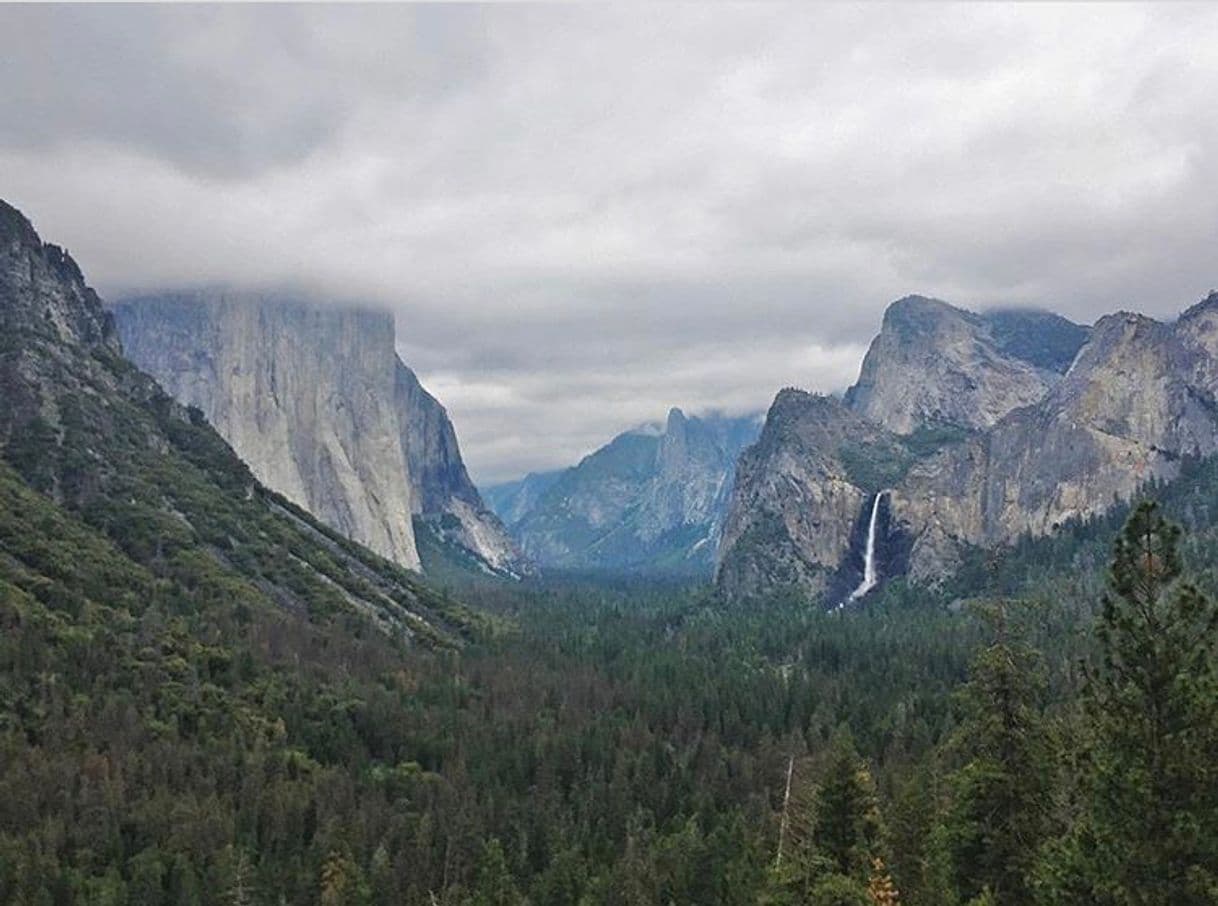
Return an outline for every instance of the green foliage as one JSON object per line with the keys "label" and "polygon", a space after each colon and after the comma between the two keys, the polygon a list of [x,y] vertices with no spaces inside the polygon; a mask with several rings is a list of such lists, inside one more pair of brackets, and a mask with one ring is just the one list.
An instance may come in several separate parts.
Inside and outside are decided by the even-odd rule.
{"label": "green foliage", "polygon": [[840,875],[829,875],[815,885],[809,899],[810,906],[875,906],[868,892],[866,886],[851,877]]}
{"label": "green foliage", "polygon": [[893,444],[844,445],[838,452],[838,457],[847,476],[851,482],[869,493],[876,493],[897,484],[913,463],[915,458],[902,444]]}
{"label": "green foliage", "polygon": [[1215,667],[1214,644],[1218,608],[1192,585],[1181,580],[1180,529],[1164,520],[1152,503],[1137,507],[1115,546],[1110,594],[1105,597],[1097,629],[1101,655],[1090,675],[1084,698],[1090,741],[1085,750],[1079,816],[1073,834],[1049,849],[1042,880],[1046,900],[1059,903],[1080,895],[1095,903],[1212,903],[1218,887],[1218,777],[1213,768],[1213,754],[1218,748],[1218,672]]}
{"label": "green foliage", "polygon": [[[256,482],[197,414],[181,409],[104,351],[49,406],[58,419],[31,423],[30,441],[7,446],[0,479],[0,903],[348,904],[581,903],[866,903],[896,887],[911,906],[988,902],[1212,903],[1214,883],[1214,609],[1204,595],[1214,564],[1198,537],[1186,541],[1142,511],[1117,547],[1112,593],[1093,637],[1087,567],[1117,529],[1107,520],[1072,525],[1050,541],[1021,543],[1003,563],[976,565],[968,593],[1013,587],[1049,598],[1051,608],[1018,608],[1027,627],[1016,637],[941,604],[952,595],[893,582],[867,609],[828,615],[798,597],[738,608],[687,585],[471,584],[461,590],[470,607],[343,539]],[[1206,464],[1186,464],[1183,483],[1153,489],[1195,525],[1218,525]],[[1088,654],[1097,659],[1085,696],[1074,664]],[[776,859],[783,812],[792,814],[783,860]],[[799,781],[789,810],[783,797],[788,765]],[[1184,562],[1199,564],[1197,588],[1178,578]],[[890,464],[866,463],[880,482]]]}
{"label": "green foliage", "polygon": [[867,878],[880,843],[882,828],[874,782],[868,768],[860,759],[848,733],[839,733],[834,740],[830,763],[817,795],[815,836],[818,852],[829,862],[835,874],[863,880]]}
{"label": "green foliage", "polygon": [[909,435],[886,442],[861,445],[845,445],[838,450],[838,458],[852,483],[870,493],[875,493],[894,486],[901,480],[916,461],[951,445],[960,443],[970,436],[968,429],[948,424],[924,424]]}
{"label": "green foliage", "polygon": [[1042,678],[1037,656],[1009,627],[1005,602],[990,615],[995,627],[995,640],[974,658],[963,694],[967,714],[957,732],[956,743],[965,763],[952,775],[952,811],[949,821],[949,839],[957,892],[966,899],[985,897],[996,906],[1029,902],[1028,875],[1048,832],[1052,776],[1050,744],[1038,706]]}
{"label": "green foliage", "polygon": [[492,838],[484,846],[475,873],[473,896],[470,900],[470,906],[516,906],[523,901],[510,872],[502,847],[498,839]]}

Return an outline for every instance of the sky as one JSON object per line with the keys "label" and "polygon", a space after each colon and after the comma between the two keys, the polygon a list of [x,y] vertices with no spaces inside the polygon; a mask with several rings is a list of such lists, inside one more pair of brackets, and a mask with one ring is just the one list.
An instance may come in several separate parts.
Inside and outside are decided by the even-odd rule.
{"label": "sky", "polygon": [[1218,6],[750,5],[0,6],[0,196],[25,211],[45,239],[67,246],[102,295],[209,284],[303,288],[320,297],[392,309],[402,356],[451,412],[473,478],[485,484],[572,463],[629,426],[662,418],[668,409],[761,412],[784,385],[831,393],[851,383],[888,302],[914,292],[970,307],[1041,306],[1085,322],[1121,308],[1169,318],[1218,284]]}

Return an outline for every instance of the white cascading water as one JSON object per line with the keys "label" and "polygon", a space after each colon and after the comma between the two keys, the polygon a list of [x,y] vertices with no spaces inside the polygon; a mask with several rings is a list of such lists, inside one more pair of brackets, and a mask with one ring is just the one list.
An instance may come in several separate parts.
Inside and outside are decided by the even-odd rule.
{"label": "white cascading water", "polygon": [[862,582],[850,595],[846,602],[852,602],[862,597],[874,588],[878,581],[878,575],[875,559],[875,551],[878,517],[881,499],[887,491],[879,491],[875,497],[870,516],[864,558],[864,573]]}

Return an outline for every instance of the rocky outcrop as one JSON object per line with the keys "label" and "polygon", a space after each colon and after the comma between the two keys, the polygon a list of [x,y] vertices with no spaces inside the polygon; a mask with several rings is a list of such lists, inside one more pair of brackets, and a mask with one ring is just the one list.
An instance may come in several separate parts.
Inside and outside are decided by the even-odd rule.
{"label": "rocky outcrop", "polygon": [[[893,303],[845,404],[879,434],[868,440],[856,425],[858,443],[845,447],[823,428],[827,422],[846,424],[829,402],[802,410],[777,400],[771,414],[795,425],[779,432],[763,431],[763,442],[743,455],[718,572],[721,586],[732,594],[757,594],[785,584],[814,591],[826,588],[824,577],[849,569],[857,554],[857,527],[866,503],[884,486],[884,542],[898,562],[887,566],[931,583],[950,572],[966,547],[1003,545],[1025,534],[1045,535],[1069,519],[1103,512],[1117,499],[1128,499],[1146,480],[1174,478],[1184,457],[1212,456],[1218,449],[1218,296],[1212,295],[1170,324],[1126,312],[1103,317],[1089,332],[1073,331],[1068,322],[1041,314],[974,315],[920,297]],[[762,525],[768,534],[749,536],[752,525]],[[815,517],[815,534],[800,522]],[[1079,336],[1086,342],[1072,353]]]}
{"label": "rocky outcrop", "polygon": [[724,527],[716,575],[719,586],[731,596],[759,595],[791,586],[816,595],[827,590],[832,576],[848,557],[860,512],[874,491],[863,488],[861,453],[892,460],[904,458],[904,451],[890,432],[860,417],[836,399],[787,388],[779,393],[769,411],[759,440],[741,455],[733,494]]}
{"label": "rocky outcrop", "polygon": [[981,316],[926,297],[912,296],[893,303],[885,313],[881,329],[866,354],[857,383],[846,392],[846,404],[860,415],[894,432],[906,435],[928,425],[944,424],[973,429],[989,428],[1009,412],[1040,400],[1056,382],[1086,338],[1086,330],[1059,317],[1040,312],[1003,311]]}
{"label": "rocky outcrop", "polygon": [[514,525],[519,522],[529,513],[536,508],[543,494],[564,474],[565,470],[529,473],[525,477],[516,480],[482,487],[482,496],[490,507],[506,525]]}
{"label": "rocky outcrop", "polygon": [[487,490],[527,555],[544,567],[576,570],[693,573],[709,572],[717,548],[739,451],[757,436],[758,418],[691,417],[674,408],[664,423],[624,433],[570,469]]}
{"label": "rocky outcrop", "polygon": [[262,481],[342,533],[410,569],[421,567],[413,520],[449,518],[445,527],[451,539],[471,549],[492,568],[506,570],[515,565],[513,549],[494,516],[484,509],[465,471],[448,416],[395,355],[393,319],[386,313],[334,306],[321,306],[290,297],[227,291],[194,291],[125,299],[113,308],[127,354],[184,404],[198,407]]}
{"label": "rocky outcrop", "polygon": [[395,374],[395,388],[402,444],[406,454],[413,510],[443,540],[473,553],[495,572],[516,576],[532,571],[531,567],[507,533],[498,517],[486,506],[469,476],[461,456],[454,427],[443,406],[422,386],[414,372],[398,359]]}
{"label": "rocky outcrop", "polygon": [[[67,252],[54,244],[43,243],[27,219],[18,211],[0,200],[0,449],[24,448],[38,433],[60,441],[73,415],[62,402],[74,393],[87,393],[92,376],[76,361],[84,355],[108,359],[119,357],[121,350],[114,322]],[[48,475],[47,489],[60,499],[74,490],[62,487],[57,475]],[[104,376],[116,387],[115,378]]]}
{"label": "rocky outcrop", "polygon": [[1119,313],[1101,318],[1070,372],[1038,404],[1013,413],[988,432],[913,467],[894,496],[892,507],[914,539],[911,569],[916,579],[932,580],[950,569],[963,545],[992,546],[1011,542],[1022,534],[1044,535],[1069,519],[1103,512],[1116,498],[1127,499],[1148,479],[1174,479],[1185,456],[1204,457],[1218,452],[1218,411],[1209,377],[1216,361],[1200,338],[1210,336],[1203,323],[1213,316],[1208,307],[1197,308],[1174,324],[1165,324],[1137,314]]}

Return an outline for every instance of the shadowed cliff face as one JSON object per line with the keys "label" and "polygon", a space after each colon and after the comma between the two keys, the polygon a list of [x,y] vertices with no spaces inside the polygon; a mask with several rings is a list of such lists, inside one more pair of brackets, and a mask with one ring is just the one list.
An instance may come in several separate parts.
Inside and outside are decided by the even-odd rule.
{"label": "shadowed cliff face", "polygon": [[[1170,325],[1127,312],[1104,317],[1089,332],[1042,312],[979,316],[917,297],[893,303],[845,404],[878,433],[870,439],[858,428],[845,446],[824,431],[829,403],[793,412],[779,394],[760,443],[742,458],[719,568],[720,583],[732,594],[756,594],[786,584],[819,593],[827,576],[852,571],[861,500],[882,485],[891,488],[886,531],[899,540],[900,560],[916,580],[932,582],[952,571],[966,545],[994,546],[1012,542],[1023,533],[1046,534],[1069,518],[1101,512],[1149,479],[1175,477],[1182,457],[1218,453],[1218,296],[1211,296]],[[769,420],[792,421],[784,430],[771,432]],[[815,534],[801,528],[801,520],[815,523]],[[844,423],[841,412],[829,420]]]}
{"label": "shadowed cliff face", "polygon": [[446,413],[395,355],[393,320],[388,314],[346,308],[313,306],[288,298],[246,293],[210,291],[158,295],[125,300],[114,307],[127,355],[152,374],[181,402],[198,407],[263,481],[338,530],[400,564],[418,570],[420,563],[412,519],[449,516],[450,536],[497,569],[512,570],[520,559],[492,514],[486,511],[468,478]]}
{"label": "shadowed cliff face", "polygon": [[574,570],[709,573],[718,543],[738,452],[755,438],[759,426],[757,418],[691,417],[674,408],[663,425],[624,433],[568,470],[532,477],[487,491],[526,552],[542,566]]}
{"label": "shadowed cliff face", "polygon": [[497,516],[486,506],[469,476],[461,456],[455,431],[444,407],[422,386],[414,372],[396,359],[395,387],[402,442],[406,454],[414,515],[425,520],[441,538],[474,553],[494,570],[513,575],[528,573],[532,568],[511,539]]}

